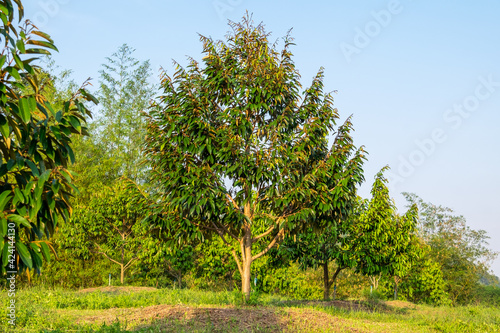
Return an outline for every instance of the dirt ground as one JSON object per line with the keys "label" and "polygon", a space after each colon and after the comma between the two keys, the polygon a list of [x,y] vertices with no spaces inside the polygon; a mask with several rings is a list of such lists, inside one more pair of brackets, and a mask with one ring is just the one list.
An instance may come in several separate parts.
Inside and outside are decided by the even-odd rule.
{"label": "dirt ground", "polygon": [[192,307],[177,305],[157,305],[143,308],[115,309],[102,310],[94,314],[87,314],[77,321],[82,324],[99,323],[111,324],[117,320],[127,324],[128,329],[138,329],[153,326],[164,332],[189,331],[195,331],[209,328],[215,332],[231,331],[248,332],[307,332],[314,331],[337,332],[365,332],[355,328],[346,320],[329,315],[323,312],[311,309],[255,307],[212,307],[208,306]]}
{"label": "dirt ground", "polygon": [[[287,301],[277,306],[244,307],[203,305],[199,306],[169,305],[165,304],[138,308],[115,308],[103,310],[87,310],[75,312],[74,319],[81,324],[111,324],[118,321],[128,329],[136,330],[147,327],[154,327],[163,332],[191,332],[200,331],[223,332],[351,332],[368,332],[368,330],[359,328],[352,320],[336,317],[319,310],[324,307],[333,307],[353,311],[373,311],[373,306],[357,301],[334,300],[336,301]],[[91,288],[80,290],[79,293],[100,292],[113,294],[128,293],[143,291],[154,291],[158,289],[147,287],[122,287],[113,286],[107,287]],[[413,304],[400,301],[391,301],[376,306],[378,310],[387,311],[412,308]],[[311,306],[318,309],[306,308]]]}

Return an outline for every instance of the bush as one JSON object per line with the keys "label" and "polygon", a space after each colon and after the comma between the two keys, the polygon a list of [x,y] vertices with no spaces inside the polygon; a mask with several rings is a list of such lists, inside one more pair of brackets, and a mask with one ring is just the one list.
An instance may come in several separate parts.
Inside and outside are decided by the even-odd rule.
{"label": "bush", "polygon": [[500,307],[500,287],[496,286],[489,286],[479,285],[476,290],[476,301],[477,303],[481,303],[483,305]]}
{"label": "bush", "polygon": [[269,272],[268,274],[263,277],[262,286],[262,291],[265,292],[283,295],[295,299],[322,299],[323,293],[321,276],[316,269],[316,271],[311,269],[304,271],[299,269],[298,264],[294,263],[289,268],[279,268]]}

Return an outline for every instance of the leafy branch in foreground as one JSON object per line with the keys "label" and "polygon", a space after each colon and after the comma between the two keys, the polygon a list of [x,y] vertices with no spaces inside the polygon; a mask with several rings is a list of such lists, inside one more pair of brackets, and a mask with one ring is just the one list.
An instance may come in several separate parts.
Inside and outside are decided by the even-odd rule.
{"label": "leafy branch in foreground", "polygon": [[[15,270],[24,271],[28,268],[39,271],[44,258],[50,261],[50,252],[53,248],[48,240],[55,230],[59,218],[66,220],[71,214],[70,197],[76,189],[73,184],[72,175],[68,168],[69,161],[73,162],[72,139],[75,135],[86,135],[85,118],[91,115],[84,102],[89,101],[97,103],[96,99],[85,90],[87,82],[58,109],[47,99],[44,93],[45,84],[39,79],[42,71],[36,64],[37,56],[50,54],[50,50],[57,50],[50,36],[39,30],[27,20],[23,21],[24,11],[21,1],[2,0],[0,4],[0,16],[2,23],[0,30],[3,46],[0,56],[0,152],[1,156],[0,179],[0,253],[2,272]],[[15,28],[13,24],[16,9],[21,26]],[[15,250],[7,245],[15,243]]]}

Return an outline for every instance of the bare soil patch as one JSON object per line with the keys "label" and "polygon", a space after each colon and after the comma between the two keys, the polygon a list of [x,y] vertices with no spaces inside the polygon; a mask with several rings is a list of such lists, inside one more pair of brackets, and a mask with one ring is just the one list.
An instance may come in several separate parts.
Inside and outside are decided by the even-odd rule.
{"label": "bare soil patch", "polygon": [[170,332],[208,330],[215,332],[235,331],[244,332],[314,332],[318,331],[327,332],[366,332],[355,328],[348,321],[313,309],[254,307],[213,307],[209,306],[191,307],[179,305],[158,305],[143,308],[111,309],[88,312],[77,321],[81,324],[111,324],[119,320],[122,324],[126,323],[128,329],[139,329],[147,327],[154,327],[163,332]]}

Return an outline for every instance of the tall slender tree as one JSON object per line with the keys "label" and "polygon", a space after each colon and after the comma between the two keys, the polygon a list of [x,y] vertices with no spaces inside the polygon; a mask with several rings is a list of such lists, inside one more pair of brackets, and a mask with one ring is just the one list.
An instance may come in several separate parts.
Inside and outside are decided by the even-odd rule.
{"label": "tall slender tree", "polygon": [[149,107],[151,100],[156,93],[151,78],[152,73],[149,60],[141,62],[133,57],[134,49],[124,43],[111,57],[106,57],[107,61],[100,72],[99,91],[97,95],[101,103],[101,107],[93,134],[97,145],[103,148],[115,165],[117,177],[124,176],[137,181],[143,181],[145,174],[145,165],[141,164],[143,160],[142,147],[146,133],[145,122],[141,114]]}
{"label": "tall slender tree", "polygon": [[403,216],[398,215],[393,201],[390,197],[386,179],[382,173],[389,168],[385,166],[376,176],[371,191],[372,197],[365,212],[360,217],[360,223],[356,224],[356,239],[355,243],[358,261],[357,270],[364,274],[379,277],[382,273],[394,278],[394,295],[397,299],[397,288],[400,281],[420,258],[422,254],[422,248],[417,233],[418,208],[413,204]]}

